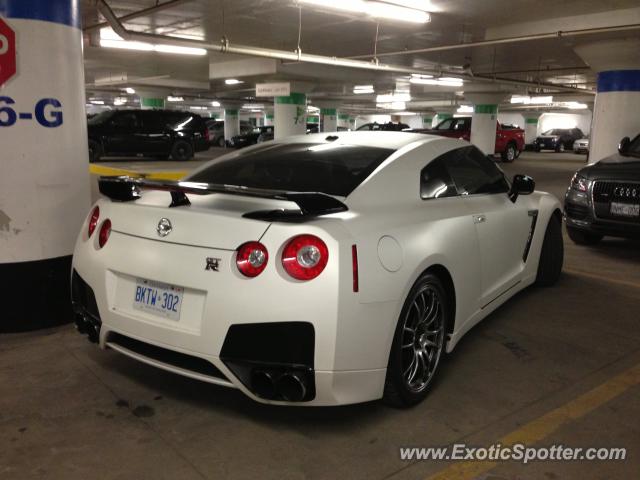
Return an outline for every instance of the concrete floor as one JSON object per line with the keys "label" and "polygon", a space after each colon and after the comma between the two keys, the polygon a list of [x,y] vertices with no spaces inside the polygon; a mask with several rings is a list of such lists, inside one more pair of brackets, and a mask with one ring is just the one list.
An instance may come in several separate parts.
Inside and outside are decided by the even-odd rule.
{"label": "concrete floor", "polygon": [[[630,478],[640,470],[640,324],[640,243],[609,238],[594,248],[577,247],[566,238],[565,272],[556,288],[531,288],[521,293],[467,334],[453,353],[446,358],[427,401],[410,410],[395,410],[376,403],[328,409],[276,408],[253,403],[238,392],[193,381],[140,364],[111,351],[100,351],[68,326],[42,332],[0,336],[0,478],[15,479],[277,479],[424,479],[445,469],[440,478],[532,479],[599,479]],[[465,462],[453,467],[447,462],[399,460],[399,446],[431,447],[463,442],[484,447],[506,437],[538,445],[560,444],[578,447],[627,447],[627,460],[620,462],[538,462],[526,466],[506,461],[496,466]],[[526,173],[537,179],[539,189],[562,195],[573,172],[585,162],[584,155],[524,153],[515,163],[504,168],[509,174]]]}

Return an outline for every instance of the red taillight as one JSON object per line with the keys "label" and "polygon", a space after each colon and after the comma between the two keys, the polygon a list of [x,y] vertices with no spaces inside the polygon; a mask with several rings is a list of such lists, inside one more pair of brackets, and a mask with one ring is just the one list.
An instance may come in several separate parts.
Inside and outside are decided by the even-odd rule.
{"label": "red taillight", "polygon": [[325,243],[319,238],[312,235],[299,235],[290,240],[285,247],[282,256],[282,265],[289,275],[298,280],[309,280],[315,278],[323,271],[327,264],[328,260],[328,249]]}
{"label": "red taillight", "polygon": [[358,267],[357,246],[352,244],[352,259],[353,281],[353,292],[359,292],[359,284]]}
{"label": "red taillight", "polygon": [[91,213],[89,220],[88,229],[88,237],[91,237],[93,233],[94,232],[98,222],[100,213],[100,210],[98,206],[96,206]]}
{"label": "red taillight", "polygon": [[107,242],[109,238],[111,230],[111,223],[109,219],[106,219],[102,224],[99,233],[98,239],[99,247],[102,248]]}
{"label": "red taillight", "polygon": [[268,252],[265,246],[258,242],[247,242],[239,247],[237,251],[236,264],[240,273],[248,277],[255,277],[261,273],[266,267],[268,260]]}

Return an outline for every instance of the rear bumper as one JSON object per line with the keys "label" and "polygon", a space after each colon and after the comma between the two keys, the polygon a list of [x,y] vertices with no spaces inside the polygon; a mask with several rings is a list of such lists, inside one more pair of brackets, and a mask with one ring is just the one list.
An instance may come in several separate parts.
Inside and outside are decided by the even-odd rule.
{"label": "rear bumper", "polygon": [[[328,283],[305,284],[282,280],[274,268],[249,281],[233,269],[235,252],[151,241],[113,231],[104,249],[97,249],[94,240],[79,237],[74,255],[74,278],[79,277],[95,297],[95,314],[79,319],[95,319],[96,340],[101,348],[117,351],[134,359],[165,370],[206,382],[238,389],[260,403],[322,406],[358,403],[382,398],[388,355],[379,345],[385,346],[392,337],[397,306],[394,302],[366,304],[341,299],[339,288],[327,288],[327,284],[339,281],[331,263],[320,277]],[[132,309],[134,278],[145,278],[183,287],[185,299],[179,322]],[[304,380],[305,394],[295,400],[281,394],[278,387],[273,395],[256,387],[255,376],[265,372],[276,382],[294,376]],[[354,317],[371,326],[366,335],[367,341],[355,345],[351,338],[356,335]],[[208,255],[220,258],[221,272],[205,271],[203,262]],[[92,311],[91,302],[74,300],[79,312]],[[305,332],[289,335],[283,344],[282,338],[296,326],[303,323]],[[267,245],[270,251],[278,251],[275,246]]]}

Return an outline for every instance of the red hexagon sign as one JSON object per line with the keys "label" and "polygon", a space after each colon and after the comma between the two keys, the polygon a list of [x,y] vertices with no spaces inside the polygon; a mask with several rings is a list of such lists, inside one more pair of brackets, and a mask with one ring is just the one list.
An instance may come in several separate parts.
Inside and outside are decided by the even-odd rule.
{"label": "red hexagon sign", "polygon": [[16,50],[15,33],[7,23],[0,17],[0,86],[6,83],[16,72]]}

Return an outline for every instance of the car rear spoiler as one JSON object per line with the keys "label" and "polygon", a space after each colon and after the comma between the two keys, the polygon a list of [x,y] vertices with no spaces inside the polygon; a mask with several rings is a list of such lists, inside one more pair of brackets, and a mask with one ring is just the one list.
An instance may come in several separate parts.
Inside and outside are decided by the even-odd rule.
{"label": "car rear spoiler", "polygon": [[157,190],[170,192],[172,201],[169,207],[188,206],[190,202],[186,194],[205,195],[217,193],[291,201],[297,204],[302,214],[306,216],[321,215],[340,212],[349,210],[346,205],[332,196],[317,192],[292,192],[281,190],[260,189],[234,185],[228,185],[182,181],[157,181],[134,178],[126,176],[103,176],[98,180],[100,193],[115,201],[123,202],[136,200],[141,198],[141,190]]}

